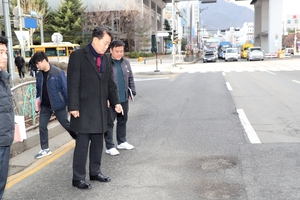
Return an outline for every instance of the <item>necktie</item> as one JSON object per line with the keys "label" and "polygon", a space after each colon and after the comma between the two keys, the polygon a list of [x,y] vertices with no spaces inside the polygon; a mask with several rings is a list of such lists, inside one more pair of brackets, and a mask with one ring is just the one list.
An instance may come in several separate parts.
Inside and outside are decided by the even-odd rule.
{"label": "necktie", "polygon": [[96,57],[96,64],[98,68],[98,72],[100,72],[101,62],[101,58],[100,57]]}

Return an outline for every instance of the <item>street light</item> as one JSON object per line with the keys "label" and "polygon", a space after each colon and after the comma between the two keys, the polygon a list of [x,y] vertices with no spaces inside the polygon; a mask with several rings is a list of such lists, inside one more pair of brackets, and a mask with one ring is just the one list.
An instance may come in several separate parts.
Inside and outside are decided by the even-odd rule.
{"label": "street light", "polygon": [[[208,9],[210,7],[204,7],[206,8],[201,8],[203,9],[199,8],[199,23],[198,21],[199,25],[199,31],[197,31],[197,43],[200,45],[198,47],[200,48],[201,47],[200,43],[201,45],[201,40],[202,38],[199,38],[198,32],[201,31],[201,25],[202,27],[201,18],[201,14],[203,11]],[[203,37],[203,35],[201,36]]]}

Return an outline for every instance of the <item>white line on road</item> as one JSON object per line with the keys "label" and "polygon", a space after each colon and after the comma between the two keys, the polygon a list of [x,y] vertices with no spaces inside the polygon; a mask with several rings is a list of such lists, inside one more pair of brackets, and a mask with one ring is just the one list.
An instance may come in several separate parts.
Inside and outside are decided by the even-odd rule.
{"label": "white line on road", "polygon": [[225,76],[226,76],[225,72],[222,72],[222,75]]}
{"label": "white line on road", "polygon": [[226,82],[226,85],[229,91],[233,90],[232,89],[232,88],[229,82]]}
{"label": "white line on road", "polygon": [[291,80],[294,82],[300,84],[300,82],[295,80]]}
{"label": "white line on road", "polygon": [[277,74],[266,70],[266,72],[272,74],[272,75],[276,75]]}
{"label": "white line on road", "polygon": [[240,120],[245,130],[250,142],[254,144],[258,144],[261,143],[261,142],[252,126],[248,120],[243,110],[244,109],[237,109],[237,112],[239,115]]}
{"label": "white line on road", "polygon": [[167,77],[165,78],[153,78],[145,79],[135,78],[134,81],[148,81],[157,80],[170,79]]}

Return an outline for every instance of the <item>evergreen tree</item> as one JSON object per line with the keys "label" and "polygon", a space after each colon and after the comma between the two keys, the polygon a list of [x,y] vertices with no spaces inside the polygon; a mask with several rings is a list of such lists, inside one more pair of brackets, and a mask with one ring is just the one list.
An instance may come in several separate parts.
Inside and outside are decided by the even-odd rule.
{"label": "evergreen tree", "polygon": [[51,18],[50,25],[53,31],[54,32],[58,32],[63,35],[63,41],[65,41],[75,43],[81,43],[82,39],[81,40],[81,35],[83,27],[84,21],[84,12],[85,8],[82,3],[81,0],[63,0],[57,10],[52,13],[51,14]]}

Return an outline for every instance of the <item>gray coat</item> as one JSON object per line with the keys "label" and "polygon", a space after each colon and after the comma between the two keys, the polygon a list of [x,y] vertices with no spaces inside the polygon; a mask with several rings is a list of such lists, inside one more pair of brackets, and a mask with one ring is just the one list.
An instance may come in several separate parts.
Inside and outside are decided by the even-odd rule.
{"label": "gray coat", "polygon": [[6,71],[2,70],[0,72],[0,146],[9,146],[13,143],[14,137],[14,111],[11,90],[9,84],[9,76],[10,76]]}
{"label": "gray coat", "polygon": [[[122,58],[121,61],[121,66],[123,73],[125,84],[126,99],[130,98],[129,97],[128,91],[128,87],[131,88],[133,95],[136,95],[136,91],[135,87],[134,78],[132,71],[131,66],[128,60],[124,58]],[[114,76],[114,80],[116,84],[117,86],[118,84],[118,79],[116,66],[115,66],[113,61],[111,61],[112,63],[112,67]]]}
{"label": "gray coat", "polygon": [[109,55],[103,55],[102,66],[105,69],[101,77],[99,73],[93,56],[88,46],[83,49],[80,49],[73,52],[70,57],[68,65],[67,74],[68,107],[69,111],[79,110],[80,116],[77,118],[71,117],[70,129],[75,132],[84,133],[105,133],[107,130],[107,100],[109,100],[114,109],[115,104],[120,104],[119,96],[117,86],[113,79],[113,72],[111,66],[111,61]]}

